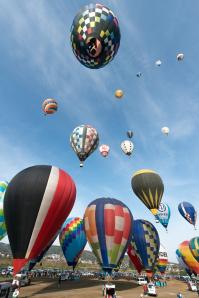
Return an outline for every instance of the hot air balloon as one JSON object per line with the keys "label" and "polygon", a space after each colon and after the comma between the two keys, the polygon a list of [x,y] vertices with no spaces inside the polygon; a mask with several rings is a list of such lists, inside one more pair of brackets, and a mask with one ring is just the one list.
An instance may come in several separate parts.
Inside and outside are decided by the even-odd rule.
{"label": "hot air balloon", "polygon": [[163,245],[161,243],[160,246],[158,257],[158,260],[157,267],[161,274],[164,274],[166,270],[168,263],[168,257],[167,252]]}
{"label": "hot air balloon", "polygon": [[139,78],[143,75],[141,74],[143,73],[139,72],[135,75]]}
{"label": "hot air balloon", "polygon": [[117,52],[120,44],[120,31],[118,21],[113,12],[108,8],[100,4],[89,4],[80,10],[74,19],[71,29],[71,43],[72,49],[74,54],[81,64],[89,68],[95,69],[103,67],[109,63],[113,59]]}
{"label": "hot air balloon", "polygon": [[4,181],[0,181],[0,240],[4,238],[6,234],[6,230],[4,214],[3,207],[4,196],[8,185],[8,182]]}
{"label": "hot air balloon", "polygon": [[40,263],[43,258],[46,254],[47,252],[50,248],[56,239],[59,233],[59,229],[58,231],[53,238],[49,243],[42,251],[37,257],[31,260],[30,261],[28,267],[28,271],[31,271],[37,263]]}
{"label": "hot air balloon", "polygon": [[191,203],[187,202],[183,202],[178,205],[178,209],[180,213],[190,224],[194,225],[195,228],[197,217],[197,213],[194,207]]}
{"label": "hot air balloon", "polygon": [[135,268],[138,272],[140,274],[143,268],[142,261],[138,251],[133,237],[132,237],[131,241],[128,247],[127,252],[128,255],[130,260],[134,266]]}
{"label": "hot air balloon", "polygon": [[121,90],[119,89],[115,91],[115,97],[119,99],[120,99],[124,96],[124,92]]}
{"label": "hot air balloon", "polygon": [[128,138],[132,138],[133,136],[133,131],[132,130],[128,130],[127,132],[127,136]]}
{"label": "hot air balloon", "polygon": [[167,231],[167,227],[170,219],[170,208],[167,204],[163,203],[160,203],[160,204],[157,215],[155,216],[156,218],[166,229]]}
{"label": "hot air balloon", "polygon": [[155,63],[156,66],[160,67],[162,63],[162,61],[161,60],[157,60]]}
{"label": "hot air balloon", "polygon": [[131,181],[132,188],[134,192],[138,197],[153,214],[156,215],[161,201],[164,190],[164,187],[163,182],[161,178],[155,171],[147,169],[143,169],[134,173],[134,174]]}
{"label": "hot air balloon", "polygon": [[199,237],[195,237],[191,239],[189,243],[189,247],[194,257],[197,261],[199,264]]}
{"label": "hot air balloon", "polygon": [[134,220],[133,225],[133,231],[132,240],[135,244],[136,246],[136,251],[139,255],[141,259],[143,267],[146,271],[148,276],[151,276],[158,257],[159,250],[160,246],[160,242],[158,233],[155,227],[149,222],[145,220]]}
{"label": "hot air balloon", "polygon": [[177,53],[177,59],[178,61],[182,61],[184,58],[184,54],[183,53],[179,53],[178,55]]}
{"label": "hot air balloon", "polygon": [[45,248],[58,231],[74,205],[76,194],[76,187],[71,177],[65,172],[57,167],[44,165],[40,165],[27,168],[20,172],[12,179],[7,188],[4,200],[4,213],[7,232],[13,256],[14,276],[29,261],[37,257]]}
{"label": "hot air balloon", "polygon": [[109,273],[118,266],[123,258],[127,248],[131,240],[132,226],[133,220],[131,212],[125,204],[118,200],[109,198],[101,198],[95,200],[89,204],[85,212],[84,217],[84,224],[85,230],[87,237],[89,243],[92,248],[93,252],[97,259],[103,270]]}
{"label": "hot air balloon", "polygon": [[70,143],[73,149],[78,157],[80,161],[80,167],[83,167],[83,163],[87,158],[90,154],[91,154],[97,149],[99,142],[99,138],[98,133],[96,129],[89,125],[80,125],[74,129],[70,137]]}
{"label": "hot air balloon", "polygon": [[104,144],[105,145],[101,145],[99,148],[99,150],[101,154],[103,157],[107,157],[109,153],[110,149],[110,147],[109,146]]}
{"label": "hot air balloon", "polygon": [[186,264],[183,259],[181,252],[180,252],[178,248],[176,251],[176,257],[178,261],[180,267],[184,269],[189,276],[191,276],[193,273]]}
{"label": "hot air balloon", "polygon": [[196,274],[199,274],[199,264],[193,256],[189,247],[189,241],[185,241],[181,243],[178,248],[182,256],[184,261],[191,271],[192,271]]}
{"label": "hot air balloon", "polygon": [[67,262],[68,266],[72,266],[73,268],[74,269],[78,262],[79,258],[81,255],[85,247],[87,241],[86,236],[84,229],[83,221],[82,219],[78,217],[73,217],[75,218],[70,218],[65,221],[62,227],[59,237],[60,244],[64,255]]}
{"label": "hot air balloon", "polygon": [[58,106],[58,104],[56,100],[49,98],[45,100],[44,101],[42,105],[42,108],[45,115],[51,114],[55,114],[53,113],[57,112]]}
{"label": "hot air balloon", "polygon": [[129,140],[126,140],[121,143],[121,148],[124,153],[125,154],[129,156],[132,154],[134,148],[134,144]]}
{"label": "hot air balloon", "polygon": [[170,131],[171,130],[167,127],[163,127],[162,126],[161,131],[164,135],[168,136],[168,135]]}

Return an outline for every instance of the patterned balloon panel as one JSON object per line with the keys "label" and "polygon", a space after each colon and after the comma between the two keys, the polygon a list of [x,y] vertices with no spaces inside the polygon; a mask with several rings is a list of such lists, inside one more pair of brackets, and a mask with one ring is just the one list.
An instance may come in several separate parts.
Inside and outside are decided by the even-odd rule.
{"label": "patterned balloon panel", "polygon": [[167,252],[163,245],[160,244],[160,247],[158,256],[158,260],[157,267],[161,274],[164,274],[166,270],[168,263],[168,257]]}
{"label": "patterned balloon panel", "polygon": [[98,146],[99,142],[99,137],[97,132],[96,129],[88,125],[80,125],[74,129],[70,137],[70,142],[73,149],[81,162],[82,162],[91,154],[95,151]]}
{"label": "patterned balloon panel", "polygon": [[107,198],[100,198],[90,203],[87,208],[84,215],[85,233],[86,231],[87,238],[98,261],[102,268],[107,271],[111,271],[113,268],[117,268],[118,265],[122,259],[126,251],[131,239],[132,227],[132,215],[130,211],[126,205],[120,201],[115,199]]}
{"label": "patterned balloon panel", "polygon": [[158,257],[160,242],[158,233],[154,226],[149,222],[145,220],[135,220],[133,223],[133,230],[132,241],[135,242],[138,253],[142,261],[142,264],[145,270],[149,272],[152,272]]}
{"label": "patterned balloon panel", "polygon": [[63,225],[59,236],[60,244],[62,248],[62,250],[68,265],[71,266],[75,267],[82,253],[87,241],[86,236],[84,229],[83,220],[80,218],[76,217],[74,218],[70,218],[65,221]]}
{"label": "patterned balloon panel", "polygon": [[195,226],[197,218],[197,213],[194,207],[191,203],[187,202],[183,202],[178,205],[178,209],[181,215],[191,224]]}
{"label": "patterned balloon panel", "polygon": [[170,208],[167,204],[161,203],[160,204],[157,215],[155,216],[162,225],[166,228],[167,228],[170,218],[170,213],[171,215]]}
{"label": "patterned balloon panel", "polygon": [[186,264],[183,259],[183,257],[179,249],[177,249],[176,252],[176,257],[178,261],[180,267],[184,269],[187,273],[187,274],[191,276],[192,272],[193,273]]}
{"label": "patterned balloon panel", "polygon": [[196,238],[192,238],[189,243],[189,246],[192,253],[194,257],[197,261],[198,263],[199,261],[199,237],[194,237]]}
{"label": "patterned balloon panel", "polygon": [[142,273],[141,272],[143,268],[142,261],[137,248],[135,243],[133,239],[131,239],[131,241],[128,247],[127,252],[128,255],[130,260],[134,266],[135,268],[138,272],[138,273]]}
{"label": "patterned balloon panel", "polygon": [[58,104],[56,100],[48,98],[49,99],[44,100],[44,103],[43,101],[42,107],[44,114],[53,114],[57,111],[58,107]]}
{"label": "patterned balloon panel", "polygon": [[189,241],[185,241],[181,243],[178,248],[181,254],[184,261],[191,271],[193,271],[195,274],[199,274],[199,264],[193,256],[189,247]]}
{"label": "patterned balloon panel", "polygon": [[92,68],[100,68],[106,65],[113,59],[117,52],[120,44],[120,31],[117,19],[113,13],[110,9],[100,4],[90,4],[81,9],[74,19],[71,29],[71,43],[73,52],[80,63],[87,67]]}
{"label": "patterned balloon panel", "polygon": [[3,207],[4,195],[6,191],[8,184],[8,182],[4,181],[0,181],[0,240],[4,238],[6,234],[6,229],[4,215]]}

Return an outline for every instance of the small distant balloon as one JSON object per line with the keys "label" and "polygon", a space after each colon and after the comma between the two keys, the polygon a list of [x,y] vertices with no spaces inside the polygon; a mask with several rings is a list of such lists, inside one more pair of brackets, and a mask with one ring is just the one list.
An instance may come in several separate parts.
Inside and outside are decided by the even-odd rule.
{"label": "small distant balloon", "polygon": [[99,149],[100,152],[103,157],[107,157],[109,153],[110,149],[111,148],[107,145],[104,144],[100,146]]}
{"label": "small distant balloon", "polygon": [[134,147],[133,143],[129,140],[126,140],[121,143],[121,148],[124,153],[125,154],[129,156],[132,154]]}
{"label": "small distant balloon", "polygon": [[128,130],[127,132],[127,136],[128,138],[132,138],[133,136],[133,131],[132,130]]}
{"label": "small distant balloon", "polygon": [[180,213],[183,217],[186,220],[195,227],[197,218],[197,212],[192,204],[188,202],[182,202],[178,205],[178,209]]}
{"label": "small distant balloon", "polygon": [[179,53],[178,55],[177,53],[177,59],[178,61],[182,61],[184,58],[184,54],[183,53]]}
{"label": "small distant balloon", "polygon": [[170,129],[167,127],[162,127],[161,130],[162,133],[167,136],[169,135]]}
{"label": "small distant balloon", "polygon": [[162,63],[162,61],[161,60],[157,60],[155,63],[155,65],[160,67]]}
{"label": "small distant balloon", "polygon": [[139,72],[135,75],[139,78],[143,75],[141,74],[143,73]]}
{"label": "small distant balloon", "polygon": [[58,108],[58,104],[56,100],[54,99],[48,98],[45,100],[44,101],[42,105],[42,108],[45,115],[51,114],[55,114],[53,113],[57,112]]}
{"label": "small distant balloon", "polygon": [[119,89],[115,91],[115,97],[119,99],[120,99],[124,96],[124,92],[120,89]]}

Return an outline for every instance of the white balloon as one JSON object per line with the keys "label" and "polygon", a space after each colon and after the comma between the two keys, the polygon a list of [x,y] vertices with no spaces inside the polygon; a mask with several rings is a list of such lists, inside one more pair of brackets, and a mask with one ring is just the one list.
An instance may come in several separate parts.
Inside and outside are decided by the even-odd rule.
{"label": "white balloon", "polygon": [[182,61],[184,58],[184,54],[183,53],[179,53],[178,55],[177,53],[177,59],[178,61]]}
{"label": "white balloon", "polygon": [[156,66],[161,66],[162,62],[161,60],[157,60],[155,63]]}
{"label": "white balloon", "polygon": [[122,150],[125,154],[130,156],[132,154],[134,147],[133,143],[129,140],[126,140],[121,143],[121,148]]}
{"label": "white balloon", "polygon": [[111,148],[107,145],[104,144],[100,146],[99,149],[100,152],[103,157],[107,157],[109,153],[110,149]]}
{"label": "white balloon", "polygon": [[168,135],[170,131],[171,130],[167,127],[162,127],[161,132],[162,130],[162,133],[168,136]]}

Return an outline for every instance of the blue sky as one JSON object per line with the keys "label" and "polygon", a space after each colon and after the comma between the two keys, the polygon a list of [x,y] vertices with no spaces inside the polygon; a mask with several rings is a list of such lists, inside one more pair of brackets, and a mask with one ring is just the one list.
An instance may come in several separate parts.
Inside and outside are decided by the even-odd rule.
{"label": "blue sky", "polygon": [[[192,202],[198,210],[199,161],[198,157],[199,147],[198,129],[199,125],[199,79],[199,41],[197,31],[199,12],[199,3],[195,0],[185,2],[181,0],[154,1],[142,0],[105,0],[101,3],[111,8],[118,18],[121,31],[121,44],[117,55],[113,61],[103,69],[91,70],[82,66],[73,55],[70,44],[70,28],[75,15],[81,7],[89,3],[82,0],[68,1],[36,0],[32,1],[18,0],[0,0],[0,26],[1,30],[0,59],[1,78],[0,83],[0,99],[1,103],[0,122],[1,129],[0,140],[0,178],[9,180],[19,171],[26,167],[37,164],[50,164],[63,168],[73,177],[77,187],[77,198],[71,216],[83,216],[84,211],[89,202],[100,197],[113,197],[121,200],[128,205],[135,219],[141,218],[147,219],[154,223],[153,217],[131,190],[131,176],[137,169],[150,168],[156,170],[162,177],[165,187],[163,201],[170,205],[172,211],[168,235],[161,226],[156,225],[163,245],[167,248],[170,260],[175,261],[175,251],[179,243],[199,234],[180,215],[177,209],[178,203],[184,200]],[[69,136],[73,129],[80,124],[90,124],[98,130],[101,143],[109,144],[111,149],[108,159],[103,159],[97,150],[86,162],[83,169],[79,169],[79,161],[70,147]],[[124,140],[128,129],[132,129],[135,135],[134,140],[135,149],[132,157],[128,158],[121,152],[120,143]],[[59,112],[51,117],[44,117],[41,110],[42,101],[48,97],[56,98],[59,103]],[[114,91],[118,88],[124,89],[125,95],[121,101],[114,99]],[[167,138],[161,134],[161,126],[168,126],[171,134]],[[182,63],[177,62],[175,55],[182,51],[186,56]],[[163,64],[158,69],[154,64],[159,58]],[[140,79],[135,76],[140,70],[143,74]]]}

